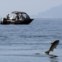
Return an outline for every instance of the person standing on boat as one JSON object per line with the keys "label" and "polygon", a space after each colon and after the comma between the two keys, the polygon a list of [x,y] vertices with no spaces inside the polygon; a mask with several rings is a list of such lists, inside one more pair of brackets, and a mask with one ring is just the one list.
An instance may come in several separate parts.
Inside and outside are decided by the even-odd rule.
{"label": "person standing on boat", "polygon": [[18,22],[19,18],[19,14],[16,14],[16,19]]}
{"label": "person standing on boat", "polygon": [[8,21],[10,18],[8,13],[7,18]]}

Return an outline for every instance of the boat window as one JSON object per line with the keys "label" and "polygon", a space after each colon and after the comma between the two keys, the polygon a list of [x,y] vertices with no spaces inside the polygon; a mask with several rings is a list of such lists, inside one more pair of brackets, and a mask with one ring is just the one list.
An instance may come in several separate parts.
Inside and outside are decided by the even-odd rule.
{"label": "boat window", "polygon": [[24,19],[29,18],[27,19],[31,18],[26,14],[25,15],[24,13],[19,15],[20,17],[20,18]]}
{"label": "boat window", "polygon": [[26,14],[22,14],[24,18],[26,18]]}
{"label": "boat window", "polygon": [[16,15],[14,14],[10,14],[9,17],[11,19],[15,19]]}

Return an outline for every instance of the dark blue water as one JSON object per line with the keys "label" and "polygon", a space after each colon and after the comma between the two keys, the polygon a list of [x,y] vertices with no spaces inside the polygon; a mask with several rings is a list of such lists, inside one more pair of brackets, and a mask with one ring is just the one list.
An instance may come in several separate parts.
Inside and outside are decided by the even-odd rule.
{"label": "dark blue water", "polygon": [[[62,47],[62,20],[60,19],[36,19],[29,25],[0,25],[0,62],[62,62],[62,49],[61,51]],[[56,39],[60,40],[60,44],[58,45],[57,49],[53,50],[55,51],[51,53],[58,56],[59,57],[56,57],[52,58],[48,56],[45,54],[43,53],[49,48],[52,41],[56,40]],[[36,55],[36,53],[40,53],[40,55]]]}

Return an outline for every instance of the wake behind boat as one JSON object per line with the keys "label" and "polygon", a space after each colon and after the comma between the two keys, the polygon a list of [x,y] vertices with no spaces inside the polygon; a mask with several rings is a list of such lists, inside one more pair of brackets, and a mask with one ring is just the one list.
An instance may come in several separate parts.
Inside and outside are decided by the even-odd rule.
{"label": "wake behind boat", "polygon": [[7,16],[3,18],[3,19],[0,24],[29,24],[34,20],[30,18],[28,14],[24,12],[14,11],[10,14],[7,14]]}

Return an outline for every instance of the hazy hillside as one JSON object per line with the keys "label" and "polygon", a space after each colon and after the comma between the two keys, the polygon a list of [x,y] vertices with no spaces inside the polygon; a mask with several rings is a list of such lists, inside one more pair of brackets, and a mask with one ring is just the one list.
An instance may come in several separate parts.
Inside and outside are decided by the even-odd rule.
{"label": "hazy hillside", "polygon": [[62,6],[57,6],[59,7],[55,7],[51,9],[46,11],[46,12],[41,13],[41,11],[37,16],[37,17],[44,18],[62,18]]}

